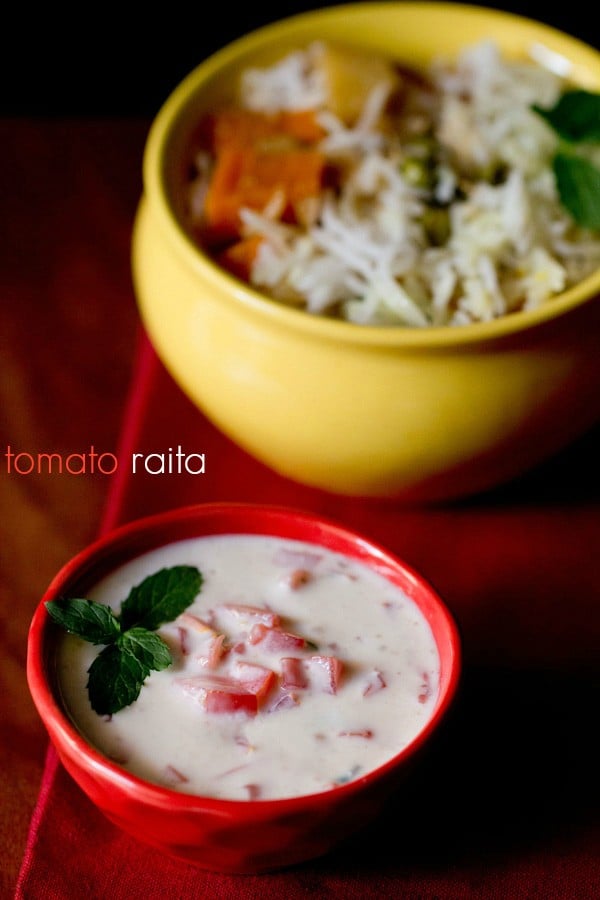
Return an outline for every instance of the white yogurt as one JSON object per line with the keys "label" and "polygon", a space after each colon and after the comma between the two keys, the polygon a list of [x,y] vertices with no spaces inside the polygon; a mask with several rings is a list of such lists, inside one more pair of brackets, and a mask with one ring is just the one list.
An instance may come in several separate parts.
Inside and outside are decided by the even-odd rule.
{"label": "white yogurt", "polygon": [[[110,605],[116,612],[132,587],[157,570],[176,565],[197,565],[205,578],[200,594],[184,615],[158,631],[172,649],[173,665],[148,677],[136,702],[108,718],[92,711],[86,690],[87,670],[100,649],[69,634],[62,640],[57,661],[59,682],[67,710],[81,733],[111,760],[144,779],[188,793],[231,799],[271,799],[315,793],[359,777],[396,755],[426,724],[436,703],[439,683],[439,655],[430,627],[416,605],[394,584],[359,562],[314,545],[271,537],[238,535],[197,538],[178,542],[140,556],[107,576],[88,593],[89,598]],[[220,710],[241,698],[243,708],[233,712]],[[269,691],[255,700],[256,682]],[[240,693],[230,687],[241,680]],[[224,678],[225,694],[217,689]]]}

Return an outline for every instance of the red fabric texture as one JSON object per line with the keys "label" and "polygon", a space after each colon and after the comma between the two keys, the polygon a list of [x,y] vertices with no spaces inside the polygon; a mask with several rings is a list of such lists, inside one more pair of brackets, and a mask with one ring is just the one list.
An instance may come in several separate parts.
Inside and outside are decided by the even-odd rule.
{"label": "red fabric texture", "polygon": [[[349,499],[306,488],[276,474],[249,457],[206,421],[177,388],[143,337],[135,376],[126,410],[117,471],[100,529],[175,506],[214,500],[261,501],[316,511],[361,531],[405,559],[433,583],[457,619],[464,643],[464,675],[457,703],[427,755],[421,759],[410,780],[390,798],[383,814],[332,854],[292,869],[261,876],[222,876],[164,857],[119,831],[94,808],[63,769],[50,749],[16,892],[17,900],[174,898],[299,898],[307,896],[355,898],[541,898],[596,898],[600,891],[600,836],[595,715],[598,693],[600,630],[597,548],[600,544],[600,485],[596,474],[600,435],[597,429],[555,459],[508,487],[456,504],[409,508],[397,502]],[[131,454],[174,451],[180,445],[186,453],[205,453],[205,475],[131,475]]]}

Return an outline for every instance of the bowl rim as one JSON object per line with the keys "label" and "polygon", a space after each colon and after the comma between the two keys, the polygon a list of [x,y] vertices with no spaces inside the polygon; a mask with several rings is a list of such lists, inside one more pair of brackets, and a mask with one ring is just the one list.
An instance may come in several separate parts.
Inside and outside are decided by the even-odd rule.
{"label": "bowl rim", "polygon": [[535,328],[557,318],[582,305],[600,299],[600,269],[536,309],[506,314],[491,321],[459,326],[436,326],[421,328],[398,326],[367,326],[310,314],[284,305],[239,280],[219,266],[197,245],[179,220],[171,204],[165,177],[171,131],[188,105],[204,83],[248,51],[270,46],[280,38],[292,34],[297,27],[350,15],[394,11],[396,15],[420,13],[449,16],[458,22],[488,21],[534,31],[539,41],[553,45],[550,49],[570,60],[580,60],[597,72],[598,87],[600,91],[600,50],[567,33],[533,18],[507,11],[473,4],[445,2],[437,0],[378,0],[372,3],[360,1],[306,11],[275,20],[232,41],[203,60],[184,77],[165,100],[151,123],[143,153],[143,189],[140,208],[152,199],[162,228],[190,269],[231,303],[240,305],[252,314],[264,317],[273,324],[338,342],[395,348],[459,347],[479,342],[491,341]]}
{"label": "bowl rim", "polygon": [[[462,640],[458,626],[449,609],[429,581],[410,565],[375,541],[336,520],[299,508],[269,504],[224,501],[200,503],[179,507],[132,520],[105,533],[78,552],[58,571],[36,607],[29,629],[27,644],[27,681],[33,701],[59,756],[75,757],[80,768],[157,809],[230,811],[238,816],[252,816],[255,810],[311,807],[330,797],[346,797],[384,779],[414,756],[445,718],[457,694],[462,675]],[[52,635],[60,633],[43,605],[60,595],[64,586],[77,581],[94,564],[112,562],[112,568],[151,549],[171,542],[211,534],[248,533],[278,536],[285,521],[292,528],[314,529],[323,539],[327,536],[347,543],[357,550],[356,557],[371,566],[376,559],[397,572],[427,598],[436,615],[438,633],[431,628],[439,650],[447,653],[447,674],[432,714],[412,740],[395,755],[355,780],[321,792],[272,799],[240,800],[189,794],[151,783],[123,769],[91,745],[76,728],[51,687],[48,666],[50,662]],[[199,523],[212,520],[230,523],[228,528],[217,531],[202,530]],[[169,534],[193,525],[195,529],[179,537]],[[251,529],[232,526],[231,519],[253,525]],[[413,600],[423,615],[420,602]],[[310,537],[297,538],[311,542]],[[111,571],[109,564],[102,571]]]}

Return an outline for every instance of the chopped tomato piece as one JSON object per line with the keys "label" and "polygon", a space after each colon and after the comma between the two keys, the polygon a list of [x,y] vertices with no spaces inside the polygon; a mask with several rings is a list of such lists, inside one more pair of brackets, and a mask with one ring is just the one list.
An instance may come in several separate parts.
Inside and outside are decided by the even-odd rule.
{"label": "chopped tomato piece", "polygon": [[201,675],[177,680],[185,692],[199,699],[208,712],[225,712],[243,709],[252,714],[256,714],[260,700],[264,699],[275,682],[276,676],[274,672],[266,667],[236,659],[231,676]]}
{"label": "chopped tomato piece", "polygon": [[[196,658],[204,665],[210,668],[215,668],[225,652],[225,635],[219,632],[205,621],[189,613],[185,612],[178,617],[178,629],[180,636],[181,651],[183,655],[189,655],[193,649],[197,651]],[[190,642],[190,634],[198,634],[202,642],[201,649],[198,653],[198,648]]]}
{"label": "chopped tomato piece", "polygon": [[210,689],[207,693],[204,703],[207,712],[216,713],[221,713],[243,711],[251,715],[255,715],[258,709],[258,705],[256,695],[247,692],[243,692],[239,687],[228,687],[223,689],[215,688]]}
{"label": "chopped tomato piece", "polygon": [[187,612],[182,612],[177,619],[178,624],[186,628],[202,633],[208,632],[215,636],[217,633],[213,627],[205,621],[194,615]]}
{"label": "chopped tomato piece", "polygon": [[268,627],[274,627],[280,625],[280,618],[277,614],[265,607],[257,607],[249,605],[237,604],[225,604],[217,607],[217,612],[222,612],[232,617],[237,621],[245,626],[251,626],[255,624],[262,624]]}
{"label": "chopped tomato piece", "polygon": [[218,664],[225,653],[225,635],[215,633],[215,636],[211,638],[206,647],[206,654],[202,654],[198,656],[199,661],[208,668],[215,668]]}
{"label": "chopped tomato piece", "polygon": [[430,679],[428,672],[422,672],[422,682],[420,688],[420,692],[417,699],[419,703],[424,703],[428,700],[431,695],[432,691]]}
{"label": "chopped tomato piece", "polygon": [[286,688],[297,689],[304,689],[308,686],[308,682],[304,668],[302,659],[293,657],[281,658],[282,687]]}
{"label": "chopped tomato piece", "polygon": [[343,668],[341,660],[335,657],[314,656],[304,662],[310,673],[311,684],[327,693],[336,694],[340,684]]}
{"label": "chopped tomato piece", "polygon": [[343,668],[342,661],[335,657],[315,656],[306,659],[289,657],[281,660],[283,686],[298,689],[305,689],[309,687],[313,687],[323,692],[335,694],[340,684]]}
{"label": "chopped tomato piece", "polygon": [[233,669],[233,673],[236,679],[243,685],[244,689],[256,695],[259,700],[265,697],[268,692],[275,682],[276,676],[273,671],[260,665],[240,660],[236,660]]}
{"label": "chopped tomato piece", "polygon": [[252,627],[248,640],[253,645],[260,644],[263,649],[270,652],[286,651],[305,648],[307,646],[307,642],[305,638],[299,635],[284,631],[278,628],[269,628],[262,624],[258,624]]}
{"label": "chopped tomato piece", "polygon": [[283,688],[280,688],[269,701],[265,709],[266,712],[270,713],[284,709],[293,707],[298,705],[299,700],[297,695]]}
{"label": "chopped tomato piece", "polygon": [[214,676],[195,676],[188,678],[184,678],[177,680],[184,691],[200,701],[208,713],[225,713],[243,711],[251,715],[256,715],[258,708],[257,695],[249,691],[239,682],[229,678]]}
{"label": "chopped tomato piece", "polygon": [[369,696],[388,686],[382,674],[379,670],[375,669],[368,674],[365,680],[365,685],[363,691],[363,696]]}
{"label": "chopped tomato piece", "polygon": [[251,783],[244,786],[248,794],[248,800],[254,800],[259,798],[261,794],[261,790],[260,786],[256,784]]}

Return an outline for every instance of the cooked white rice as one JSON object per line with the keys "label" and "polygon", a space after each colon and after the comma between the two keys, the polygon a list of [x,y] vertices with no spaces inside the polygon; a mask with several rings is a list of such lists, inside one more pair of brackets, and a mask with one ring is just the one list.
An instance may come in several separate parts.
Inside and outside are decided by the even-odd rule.
{"label": "cooked white rice", "polygon": [[[318,147],[334,164],[344,163],[344,177],[336,190],[326,190],[305,226],[282,224],[269,209],[258,212],[247,209],[242,212],[244,235],[260,234],[264,238],[250,276],[253,284],[274,298],[305,308],[310,313],[337,316],[358,324],[413,326],[464,325],[493,319],[516,310],[536,308],[595,270],[600,264],[600,238],[577,227],[559,202],[550,161],[557,145],[553,131],[531,108],[533,103],[551,107],[566,86],[562,78],[534,62],[510,62],[502,58],[496,45],[490,40],[468,48],[452,66],[437,60],[428,74],[437,92],[425,92],[422,101],[434,124],[434,139],[448,151],[436,157],[435,186],[426,191],[409,177],[406,162],[420,152],[418,140],[413,148],[379,127],[381,113],[388,99],[388,86],[375,85],[358,120],[350,128],[325,107],[324,91],[312,63],[315,47],[292,54],[270,69],[247,71],[242,79],[241,102],[253,110],[271,113],[285,109],[317,109],[325,135]],[[444,211],[445,237],[432,241],[427,219],[431,212],[432,205]],[[482,179],[481,171],[502,172],[500,179]]]}

